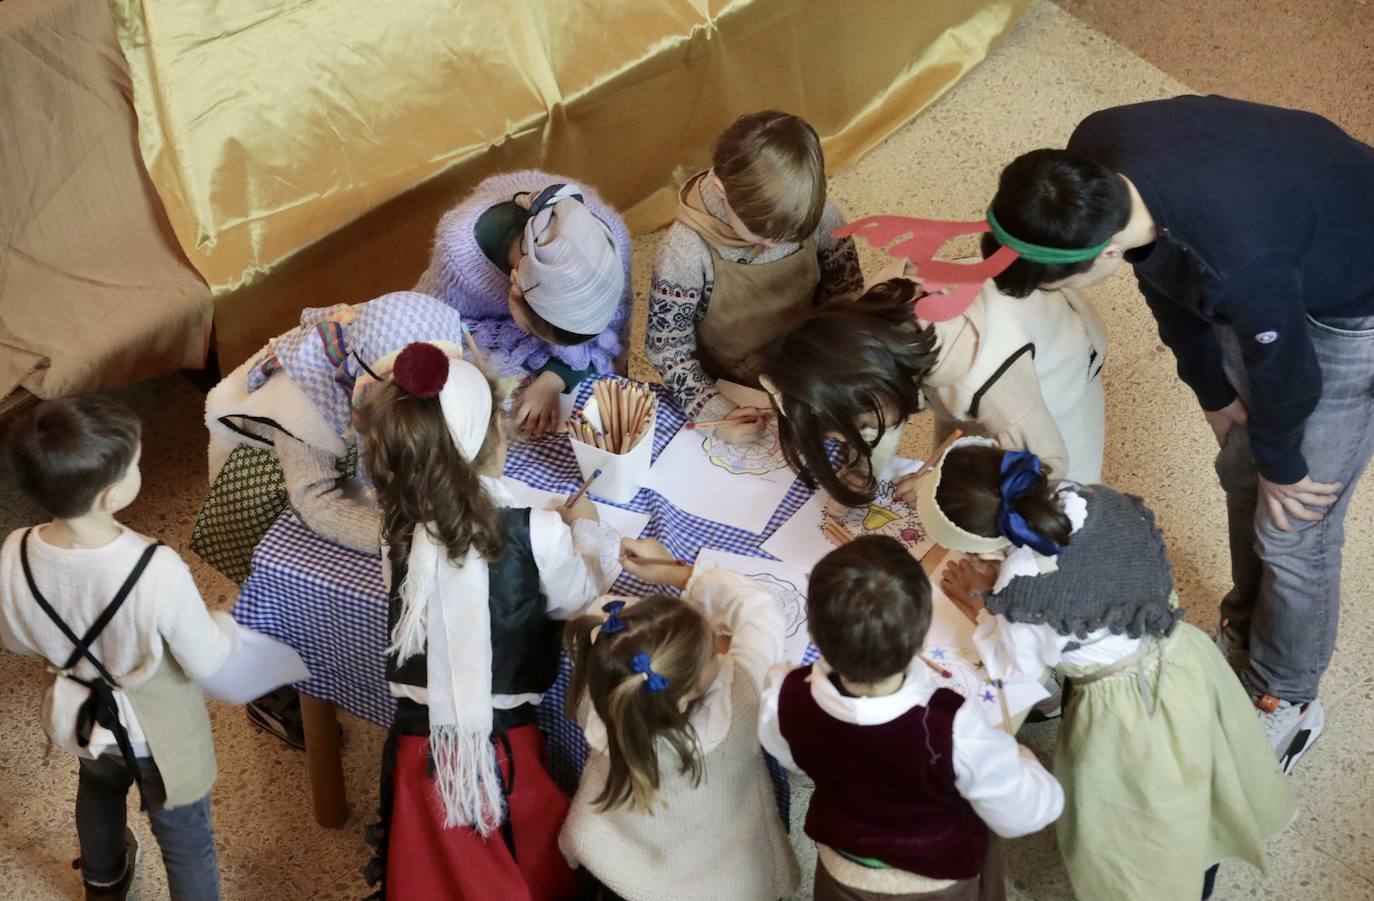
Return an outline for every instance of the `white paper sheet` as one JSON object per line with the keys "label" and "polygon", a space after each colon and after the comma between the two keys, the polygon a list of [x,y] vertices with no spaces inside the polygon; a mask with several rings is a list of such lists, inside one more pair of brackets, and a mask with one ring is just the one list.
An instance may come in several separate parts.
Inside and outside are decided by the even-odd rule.
{"label": "white paper sheet", "polygon": [[783,609],[785,626],[784,659],[795,665],[800,665],[810,642],[806,621],[807,572],[801,568],[785,563],[762,558],[739,555],[712,548],[705,548],[698,555],[696,563],[712,562],[723,568],[752,578],[776,596],[779,600]]}
{"label": "white paper sheet", "polygon": [[919,560],[933,545],[914,508],[893,497],[895,482],[921,465],[918,461],[897,457],[880,476],[875,501],[862,507],[846,508],[820,490],[805,504],[760,547],[763,551],[788,562],[808,568],[835,547],[823,531],[826,520],[836,521],[854,536],[882,534],[895,538],[907,546]]}
{"label": "white paper sheet", "polygon": [[310,672],[295,650],[284,643],[254,630],[239,625],[241,645],[218,672],[200,683],[205,694],[212,699],[241,705],[283,686],[309,679]]}
{"label": "white paper sheet", "polygon": [[[601,502],[593,501],[601,520],[611,526],[624,538],[638,538],[650,519],[649,515],[625,509]],[[569,495],[544,491],[508,476],[502,476],[501,481],[510,491],[517,504],[543,510],[557,509],[566,501]]]}
{"label": "white paper sheet", "polygon": [[658,493],[679,508],[694,515],[756,533],[764,529],[796,478],[783,457],[777,436],[776,424],[769,422],[758,444],[736,445],[716,439],[713,429],[681,430],[664,449],[653,465],[644,486]]}
{"label": "white paper sheet", "polygon": [[[1000,728],[1004,722],[998,692],[1005,690],[1009,715],[1013,718],[1048,694],[1037,683],[1008,683],[1001,689],[989,682],[972,642],[973,625],[938,588],[938,570],[932,588],[932,623],[925,642],[925,655],[950,673],[950,677],[936,676],[936,682],[974,700],[992,724]],[[799,666],[810,643],[806,619],[806,596],[809,571],[787,563],[738,555],[707,547],[698,555],[697,562],[710,562],[754,579],[776,595],[783,605],[786,634],[784,641],[784,659]]]}

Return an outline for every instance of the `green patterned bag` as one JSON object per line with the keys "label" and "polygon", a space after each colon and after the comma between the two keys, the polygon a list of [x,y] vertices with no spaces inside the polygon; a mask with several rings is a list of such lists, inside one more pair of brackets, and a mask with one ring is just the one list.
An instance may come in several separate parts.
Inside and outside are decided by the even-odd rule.
{"label": "green patterned bag", "polygon": [[[189,544],[190,549],[228,578],[241,584],[251,572],[251,557],[258,543],[288,505],[289,499],[282,468],[272,448],[239,444],[234,447],[212,485],[197,517]],[[357,451],[354,447],[338,464],[340,478],[353,478],[357,472]],[[270,442],[239,427],[225,417],[221,423],[259,443]],[[254,417],[240,417],[274,428],[293,438],[289,432],[273,421]]]}

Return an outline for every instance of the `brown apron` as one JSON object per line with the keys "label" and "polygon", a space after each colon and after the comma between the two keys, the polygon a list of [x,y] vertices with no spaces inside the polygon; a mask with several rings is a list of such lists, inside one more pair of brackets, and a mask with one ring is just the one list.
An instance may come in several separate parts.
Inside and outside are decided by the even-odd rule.
{"label": "brown apron", "polygon": [[721,257],[720,249],[751,246],[733,233],[728,224],[706,212],[700,196],[700,184],[706,172],[688,180],[682,191],[676,219],[697,233],[711,250],[715,278],[706,315],[696,326],[697,355],[707,373],[716,379],[727,378],[757,388],[762,351],[768,344],[785,333],[813,308],[816,290],[820,281],[820,267],[813,238],[804,240],[798,250],[781,259],[769,263],[733,262]]}

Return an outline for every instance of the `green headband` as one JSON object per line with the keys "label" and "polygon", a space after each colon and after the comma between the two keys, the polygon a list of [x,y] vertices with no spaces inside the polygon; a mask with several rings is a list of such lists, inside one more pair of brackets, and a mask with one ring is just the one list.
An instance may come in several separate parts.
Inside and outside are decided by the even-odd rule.
{"label": "green headband", "polygon": [[985,215],[992,234],[998,243],[1017,252],[1020,257],[1032,262],[1044,264],[1069,264],[1089,261],[1094,259],[1110,245],[1113,235],[1093,247],[1080,249],[1057,248],[1034,244],[1020,240],[1009,234],[998,222],[990,205]]}

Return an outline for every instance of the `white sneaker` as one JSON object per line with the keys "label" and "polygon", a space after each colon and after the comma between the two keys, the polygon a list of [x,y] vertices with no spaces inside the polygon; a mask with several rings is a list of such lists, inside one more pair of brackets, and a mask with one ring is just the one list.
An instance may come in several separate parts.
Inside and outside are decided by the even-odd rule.
{"label": "white sneaker", "polygon": [[1304,705],[1297,705],[1270,695],[1262,695],[1255,701],[1261,723],[1284,773],[1290,774],[1298,761],[1311,747],[1324,730],[1324,710],[1319,700],[1314,700]]}

